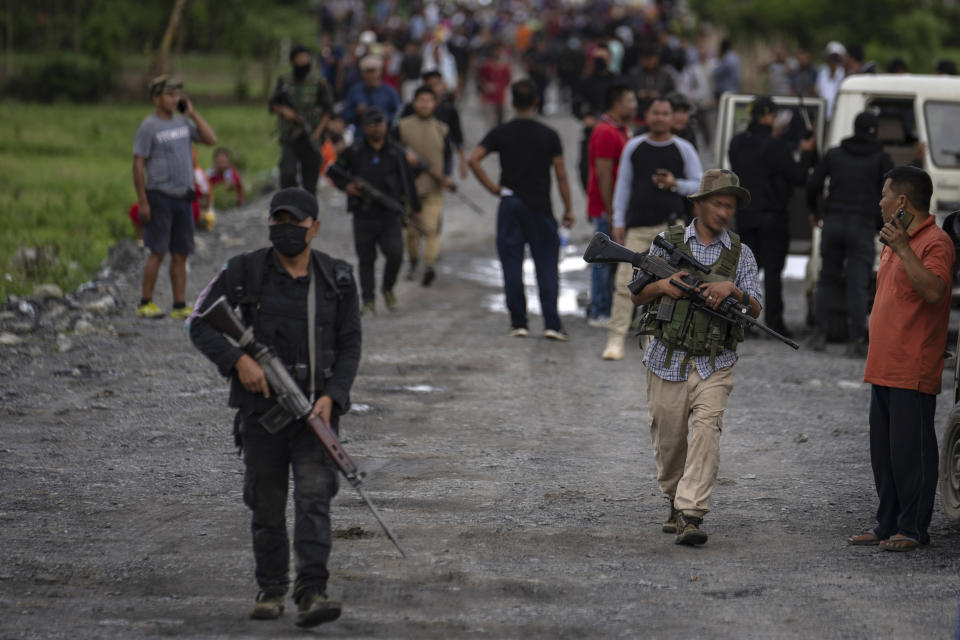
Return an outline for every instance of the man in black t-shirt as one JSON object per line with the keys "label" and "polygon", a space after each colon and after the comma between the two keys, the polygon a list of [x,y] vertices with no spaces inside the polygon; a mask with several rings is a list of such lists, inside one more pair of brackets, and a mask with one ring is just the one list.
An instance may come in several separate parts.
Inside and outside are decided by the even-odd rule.
{"label": "man in black t-shirt", "polygon": [[[546,338],[563,341],[568,339],[562,327],[557,308],[559,281],[558,270],[559,242],[557,222],[553,215],[550,197],[550,168],[554,170],[564,205],[563,226],[569,228],[574,224],[570,191],[559,136],[555,131],[534,119],[537,107],[537,90],[532,81],[525,79],[513,84],[511,90],[515,118],[490,130],[469,158],[469,166],[486,189],[501,199],[498,211],[497,230],[497,247],[502,266],[507,307],[511,317],[511,336],[524,337],[528,335],[526,305],[522,275],[524,246],[529,244],[535,265]],[[490,153],[498,153],[501,166],[500,182],[494,183],[481,166],[482,159]]]}

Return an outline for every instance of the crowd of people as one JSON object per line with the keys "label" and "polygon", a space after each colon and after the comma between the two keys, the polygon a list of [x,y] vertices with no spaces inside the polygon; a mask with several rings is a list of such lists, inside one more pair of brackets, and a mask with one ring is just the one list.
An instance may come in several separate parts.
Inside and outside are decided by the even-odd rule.
{"label": "crowd of people", "polygon": [[[880,502],[878,526],[849,540],[903,552],[927,543],[936,465],[933,407],[939,389],[953,269],[953,248],[929,212],[932,183],[921,167],[895,167],[877,139],[876,116],[866,111],[856,118],[854,136],[820,156],[811,136],[792,144],[776,132],[776,103],[766,94],[752,100],[749,126],[729,143],[730,169],[703,169],[698,148],[708,143],[718,96],[742,90],[743,66],[729,39],[713,51],[705,34],[689,39],[670,31],[678,16],[668,3],[587,11],[559,3],[480,10],[426,4],[402,20],[384,0],[374,4],[373,19],[344,2],[324,3],[318,48],[296,45],[289,50],[290,71],[280,78],[269,100],[280,143],[280,192],[271,200],[269,222],[272,248],[227,267],[199,296],[196,313],[185,302],[185,258],[192,250],[190,141],[215,144],[214,132],[186,100],[179,116],[180,85],[165,76],[151,86],[156,112],[140,125],[134,147],[134,180],[149,250],[139,316],[159,317],[151,295],[161,261],[170,252],[175,317],[190,317],[193,341],[234,383],[230,403],[239,409],[236,431],[248,467],[244,493],[253,512],[254,548],[260,589],[252,617],[277,618],[288,586],[284,487],[288,465],[294,469],[298,574],[294,589],[303,627],[334,619],[341,605],[326,601],[330,501],[337,489],[328,466],[301,419],[281,437],[264,431],[261,418],[274,407],[260,366],[206,326],[201,315],[221,293],[240,305],[258,337],[273,343],[321,417],[334,427],[348,406],[359,353],[360,314],[377,314],[378,293],[389,312],[401,308],[395,290],[406,254],[409,278],[429,287],[435,281],[445,195],[470,173],[499,201],[496,236],[512,338],[530,336],[522,266],[527,246],[535,266],[546,339],[568,341],[557,307],[560,233],[576,221],[561,137],[538,116],[550,107],[549,86],[583,127],[577,167],[592,227],[635,252],[664,256],[662,239],[713,271],[691,292],[675,285],[688,271],[631,283],[631,269],[594,264],[586,322],[608,331],[602,359],[620,361],[631,326],[644,333],[647,394],[660,488],[670,505],[663,527],[682,545],[702,545],[709,539],[702,525],[717,475],[720,431],[743,329],[717,318],[718,309],[731,303],[788,338],[780,279],[789,239],[785,208],[794,188],[805,188],[810,209],[823,220],[823,266],[812,349],[826,348],[825,302],[846,262],[849,321],[848,355],[866,358],[866,380],[872,384],[871,450]],[[791,57],[779,46],[765,68],[768,94],[822,96],[830,108],[842,77],[870,71],[859,46],[828,43],[821,69],[805,49]],[[348,195],[360,292],[349,265],[309,249],[318,229],[317,182],[323,176]],[[468,154],[459,109],[472,99],[483,114],[488,130]],[[868,339],[866,294],[878,228],[885,243]],[[242,188],[226,153],[220,153],[211,178]],[[489,176],[481,161],[495,153],[500,163],[500,177]],[[562,199],[563,213],[555,217],[550,194],[554,180]],[[910,342],[897,338],[907,327],[921,328]],[[375,266],[379,253],[385,260],[378,284]],[[915,347],[925,358],[906,358],[904,350]],[[323,483],[307,478],[322,466]],[[314,281],[324,290],[312,303]]]}

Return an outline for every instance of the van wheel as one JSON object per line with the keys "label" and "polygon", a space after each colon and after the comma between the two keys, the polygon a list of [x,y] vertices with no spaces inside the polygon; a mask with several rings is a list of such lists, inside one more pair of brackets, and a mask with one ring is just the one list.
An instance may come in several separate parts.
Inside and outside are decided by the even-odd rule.
{"label": "van wheel", "polygon": [[944,434],[940,452],[940,483],[942,507],[946,517],[951,523],[960,524],[960,406],[955,406],[951,413],[948,426]]}

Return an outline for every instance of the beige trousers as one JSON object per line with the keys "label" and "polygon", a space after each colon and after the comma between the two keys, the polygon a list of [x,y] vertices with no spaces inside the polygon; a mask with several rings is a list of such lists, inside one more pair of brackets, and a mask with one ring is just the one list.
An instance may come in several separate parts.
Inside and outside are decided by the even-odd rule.
{"label": "beige trousers", "polygon": [[[608,342],[618,340],[622,346],[628,332],[635,307],[632,301],[627,285],[633,279],[633,269],[626,263],[617,266],[610,322],[608,326]],[[625,246],[632,251],[639,252],[647,251],[652,244],[655,237],[667,229],[667,224],[657,226],[628,228],[626,231]]]}
{"label": "beige trousers", "polygon": [[[422,206],[420,222],[427,232],[425,237],[423,257],[425,266],[431,267],[435,264],[439,249],[439,237],[443,203],[443,193],[439,192],[420,195]],[[424,235],[410,224],[405,228],[405,234],[408,257],[411,261],[418,261],[420,252],[420,239]]]}
{"label": "beige trousers", "polygon": [[675,508],[692,517],[701,517],[709,511],[711,495],[717,475],[719,462],[719,443],[722,427],[722,419],[733,384],[733,366],[718,370],[703,380],[691,363],[689,380],[676,382],[664,380],[647,369],[647,392],[651,434],[656,456],[659,486],[662,492],[673,501]]}

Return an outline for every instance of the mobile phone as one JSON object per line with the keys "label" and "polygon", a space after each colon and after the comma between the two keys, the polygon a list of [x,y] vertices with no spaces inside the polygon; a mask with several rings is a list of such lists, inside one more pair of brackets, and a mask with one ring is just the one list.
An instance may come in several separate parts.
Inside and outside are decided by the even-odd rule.
{"label": "mobile phone", "polygon": [[[901,227],[902,229],[906,230],[912,222],[914,215],[903,209],[899,209],[894,215],[890,221],[892,222],[896,221],[896,225]],[[884,244],[887,244],[881,237],[880,242]]]}
{"label": "mobile phone", "polygon": [[185,113],[185,112],[187,108],[187,104],[185,99],[181,98],[178,102],[176,106],[177,110],[181,113]]}

